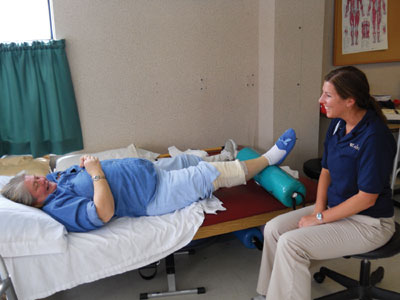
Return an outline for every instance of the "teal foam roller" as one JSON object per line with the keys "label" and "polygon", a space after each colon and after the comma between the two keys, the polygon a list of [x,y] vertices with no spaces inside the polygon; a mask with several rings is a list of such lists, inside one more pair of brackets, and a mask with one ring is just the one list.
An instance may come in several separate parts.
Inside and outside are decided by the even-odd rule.
{"label": "teal foam roller", "polygon": [[[296,205],[301,204],[305,199],[306,193],[306,189],[304,185],[299,181],[287,173],[277,166],[269,166],[262,171],[253,178],[259,184],[266,190],[287,207],[293,207],[293,199],[296,198]],[[243,161],[251,159],[257,158],[261,155],[253,149],[249,148],[244,148],[238,152],[237,157],[240,161]]]}

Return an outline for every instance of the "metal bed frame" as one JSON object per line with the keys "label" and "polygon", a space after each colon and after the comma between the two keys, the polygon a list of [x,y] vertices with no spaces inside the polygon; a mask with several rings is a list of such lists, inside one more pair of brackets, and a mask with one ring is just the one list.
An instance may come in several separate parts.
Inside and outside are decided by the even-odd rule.
{"label": "metal bed frame", "polygon": [[[259,214],[248,217],[239,218],[234,220],[228,221],[206,226],[201,226],[192,240],[196,240],[213,237],[223,234],[245,229],[261,226],[276,216],[290,211],[293,209],[304,207],[305,203],[305,200],[303,196],[303,203],[297,206],[295,204],[295,200],[292,208],[289,207],[282,209]],[[190,249],[190,245],[179,251],[171,254],[165,258],[166,271],[167,275],[168,291],[160,291],[140,294],[140,299],[159,298],[169,296],[175,296],[191,294],[202,294],[206,293],[206,287],[201,287],[179,290],[178,291],[176,284],[175,272],[174,255],[181,254],[194,254],[193,249]],[[157,266],[152,266],[156,270]],[[154,276],[152,276],[147,279],[150,279]]]}
{"label": "metal bed frame", "polygon": [[0,255],[0,299],[4,299],[3,297],[5,296],[7,300],[17,300],[17,298],[13,284],[10,276],[7,270],[6,266],[2,257]]}

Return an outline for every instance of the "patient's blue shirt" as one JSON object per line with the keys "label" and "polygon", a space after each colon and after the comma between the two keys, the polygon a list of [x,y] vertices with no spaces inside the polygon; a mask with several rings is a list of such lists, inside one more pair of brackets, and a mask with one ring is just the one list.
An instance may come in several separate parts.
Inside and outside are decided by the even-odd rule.
{"label": "patient's blue shirt", "polygon": [[[166,214],[185,207],[198,200],[211,197],[214,188],[212,183],[220,174],[214,166],[205,162],[201,158],[191,155],[181,155],[173,158],[163,159],[154,163],[148,160],[132,158],[101,161],[101,165],[113,195],[115,206],[114,217],[125,217],[151,216]],[[78,166],[73,166],[63,172],[47,174],[47,179],[57,183],[57,189],[47,197],[42,209],[65,226],[68,231],[81,232],[88,231],[102,227],[104,223],[99,219],[93,200],[94,191],[92,179],[85,169]]]}
{"label": "patient's blue shirt", "polygon": [[[56,191],[48,196],[42,209],[65,226],[68,231],[75,231],[79,232],[97,229],[105,224],[98,218],[93,199],[94,192],[92,179],[85,169],[78,166],[73,166],[61,173],[55,172],[47,175],[47,179],[57,183],[57,187]],[[106,177],[115,201],[115,216],[119,217],[128,216],[136,217],[146,215],[146,209],[148,204],[153,198],[156,190],[157,176],[153,163],[143,159],[129,158],[125,159],[106,160],[101,162],[102,168]]]}

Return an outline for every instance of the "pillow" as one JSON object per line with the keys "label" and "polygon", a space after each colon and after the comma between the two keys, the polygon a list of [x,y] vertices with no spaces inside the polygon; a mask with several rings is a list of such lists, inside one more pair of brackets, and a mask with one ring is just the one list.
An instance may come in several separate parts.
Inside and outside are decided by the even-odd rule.
{"label": "pillow", "polygon": [[[139,156],[134,145],[132,144],[124,148],[113,149],[96,153],[90,154],[97,157],[101,160],[112,159],[124,158],[133,157],[139,157]],[[63,171],[73,165],[79,165],[81,156],[85,154],[77,154],[67,155],[59,158],[56,162],[56,166],[55,171]]]}
{"label": "pillow", "polygon": [[145,159],[147,159],[154,162],[160,155],[161,154],[157,153],[147,150],[139,148],[135,149],[137,150],[138,157]]}
{"label": "pillow", "polygon": [[[0,255],[4,257],[12,257],[47,254],[61,253],[67,251],[67,232],[64,226],[39,209],[27,206],[11,201],[0,195]],[[12,177],[10,176],[0,176],[0,190]]]}
{"label": "pillow", "polygon": [[0,175],[6,175],[10,176],[18,174],[20,171],[25,170],[27,174],[34,175],[44,175],[48,174],[50,170],[49,163],[49,159],[45,158],[37,158],[35,159],[31,156],[9,156],[0,159]]}

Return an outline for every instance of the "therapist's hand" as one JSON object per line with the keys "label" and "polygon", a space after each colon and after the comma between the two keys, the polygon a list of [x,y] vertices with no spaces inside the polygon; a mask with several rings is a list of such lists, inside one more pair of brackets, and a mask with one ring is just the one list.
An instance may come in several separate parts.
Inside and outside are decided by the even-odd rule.
{"label": "therapist's hand", "polygon": [[316,218],[316,214],[312,214],[312,215],[303,216],[300,220],[298,224],[298,228],[311,226],[323,224]]}

